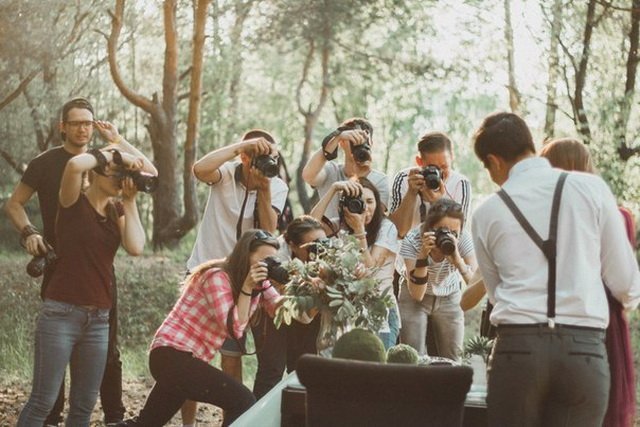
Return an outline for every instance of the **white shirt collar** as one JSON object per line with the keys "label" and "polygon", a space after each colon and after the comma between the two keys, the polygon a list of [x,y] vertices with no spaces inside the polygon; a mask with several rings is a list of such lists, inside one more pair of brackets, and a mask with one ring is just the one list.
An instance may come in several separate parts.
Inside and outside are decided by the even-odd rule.
{"label": "white shirt collar", "polygon": [[516,163],[509,171],[509,178],[534,168],[550,168],[552,167],[547,158],[542,157],[532,156],[533,157],[526,158]]}

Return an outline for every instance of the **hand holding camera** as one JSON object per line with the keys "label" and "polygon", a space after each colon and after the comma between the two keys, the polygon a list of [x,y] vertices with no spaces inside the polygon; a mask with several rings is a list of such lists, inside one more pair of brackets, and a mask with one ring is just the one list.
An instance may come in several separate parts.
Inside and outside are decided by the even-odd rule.
{"label": "hand holding camera", "polygon": [[43,242],[44,250],[38,251],[27,265],[26,268],[27,273],[32,277],[36,278],[41,276],[45,270],[54,264],[57,259],[56,254],[51,246],[38,234]]}
{"label": "hand holding camera", "polygon": [[369,132],[365,130],[357,129],[347,130],[340,133],[338,137],[341,145],[346,152],[350,152],[354,160],[358,163],[364,163],[372,160],[371,153],[371,144]]}

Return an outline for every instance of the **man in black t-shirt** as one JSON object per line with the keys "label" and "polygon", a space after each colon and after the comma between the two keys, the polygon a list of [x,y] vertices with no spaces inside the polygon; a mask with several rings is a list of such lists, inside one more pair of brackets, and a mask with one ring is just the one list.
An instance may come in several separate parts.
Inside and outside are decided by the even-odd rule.
{"label": "man in black t-shirt", "polygon": [[[55,250],[56,242],[54,229],[58,206],[58,196],[62,175],[67,161],[76,155],[86,152],[93,135],[94,128],[98,130],[102,137],[120,150],[142,157],[145,163],[150,165],[149,160],[121,137],[113,124],[101,121],[95,121],[91,104],[85,98],[75,98],[63,105],[60,126],[62,145],[48,150],[32,160],[4,208],[7,215],[21,235],[22,243],[31,256],[42,255],[51,248]],[[117,297],[114,274],[113,280],[114,288],[113,306],[110,313],[109,354],[100,392],[106,425],[113,425],[122,420],[125,410],[122,401],[122,370],[119,351],[117,347]],[[31,223],[23,207],[37,191],[43,225],[43,232],[38,231]],[[61,413],[64,405],[64,382],[60,394],[44,425],[57,425],[62,419]],[[45,269],[41,289],[42,297],[54,267]]]}

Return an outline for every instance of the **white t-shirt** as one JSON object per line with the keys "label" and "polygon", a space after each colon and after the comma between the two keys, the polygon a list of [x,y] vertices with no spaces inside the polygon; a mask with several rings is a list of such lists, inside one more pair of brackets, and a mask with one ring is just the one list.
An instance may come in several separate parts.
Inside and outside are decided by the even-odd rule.
{"label": "white t-shirt", "polygon": [[[465,226],[468,222],[469,214],[469,208],[471,197],[471,188],[470,181],[464,175],[452,170],[444,183],[447,196],[458,203],[462,205],[463,211],[465,218]],[[391,195],[391,204],[388,211],[393,212],[398,209],[402,201],[408,190],[408,179],[409,171],[415,167],[411,167],[402,170],[396,174],[393,180]],[[422,222],[425,218],[421,218],[421,199],[419,194],[416,195],[417,201],[411,228],[413,228]],[[426,200],[424,203],[424,213],[428,212],[430,205]]]}
{"label": "white t-shirt", "polygon": [[[187,263],[187,269],[192,270],[198,265],[209,260],[224,258],[230,254],[237,240],[236,235],[236,228],[246,191],[245,187],[235,176],[237,167],[242,163],[238,160],[226,162],[220,168],[221,180],[210,186],[209,195],[192,253]],[[288,192],[288,187],[285,182],[278,177],[270,178],[271,200],[272,205],[279,213],[283,210]],[[242,232],[254,228],[254,213],[257,197],[257,190],[250,190],[248,194],[242,222]]]}
{"label": "white t-shirt", "polygon": [[[326,177],[324,181],[317,184],[318,195],[321,197],[329,191],[332,184],[339,181],[347,180],[349,177],[345,175],[344,169],[344,165],[329,161],[324,165],[323,169],[326,173]],[[387,176],[382,172],[372,169],[366,177],[376,188],[379,193],[381,202],[388,207],[389,195],[389,185]],[[324,214],[328,218],[339,217],[338,208],[339,197],[333,197]]]}

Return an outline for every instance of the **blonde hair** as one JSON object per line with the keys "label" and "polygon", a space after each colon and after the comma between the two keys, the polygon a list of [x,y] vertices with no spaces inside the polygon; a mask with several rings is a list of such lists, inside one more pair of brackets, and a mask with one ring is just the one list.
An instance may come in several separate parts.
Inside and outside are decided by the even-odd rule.
{"label": "blonde hair", "polygon": [[552,166],[569,171],[577,171],[591,173],[596,173],[592,160],[591,153],[586,145],[574,138],[560,138],[551,140],[544,145],[540,152],[540,156],[548,159]]}

